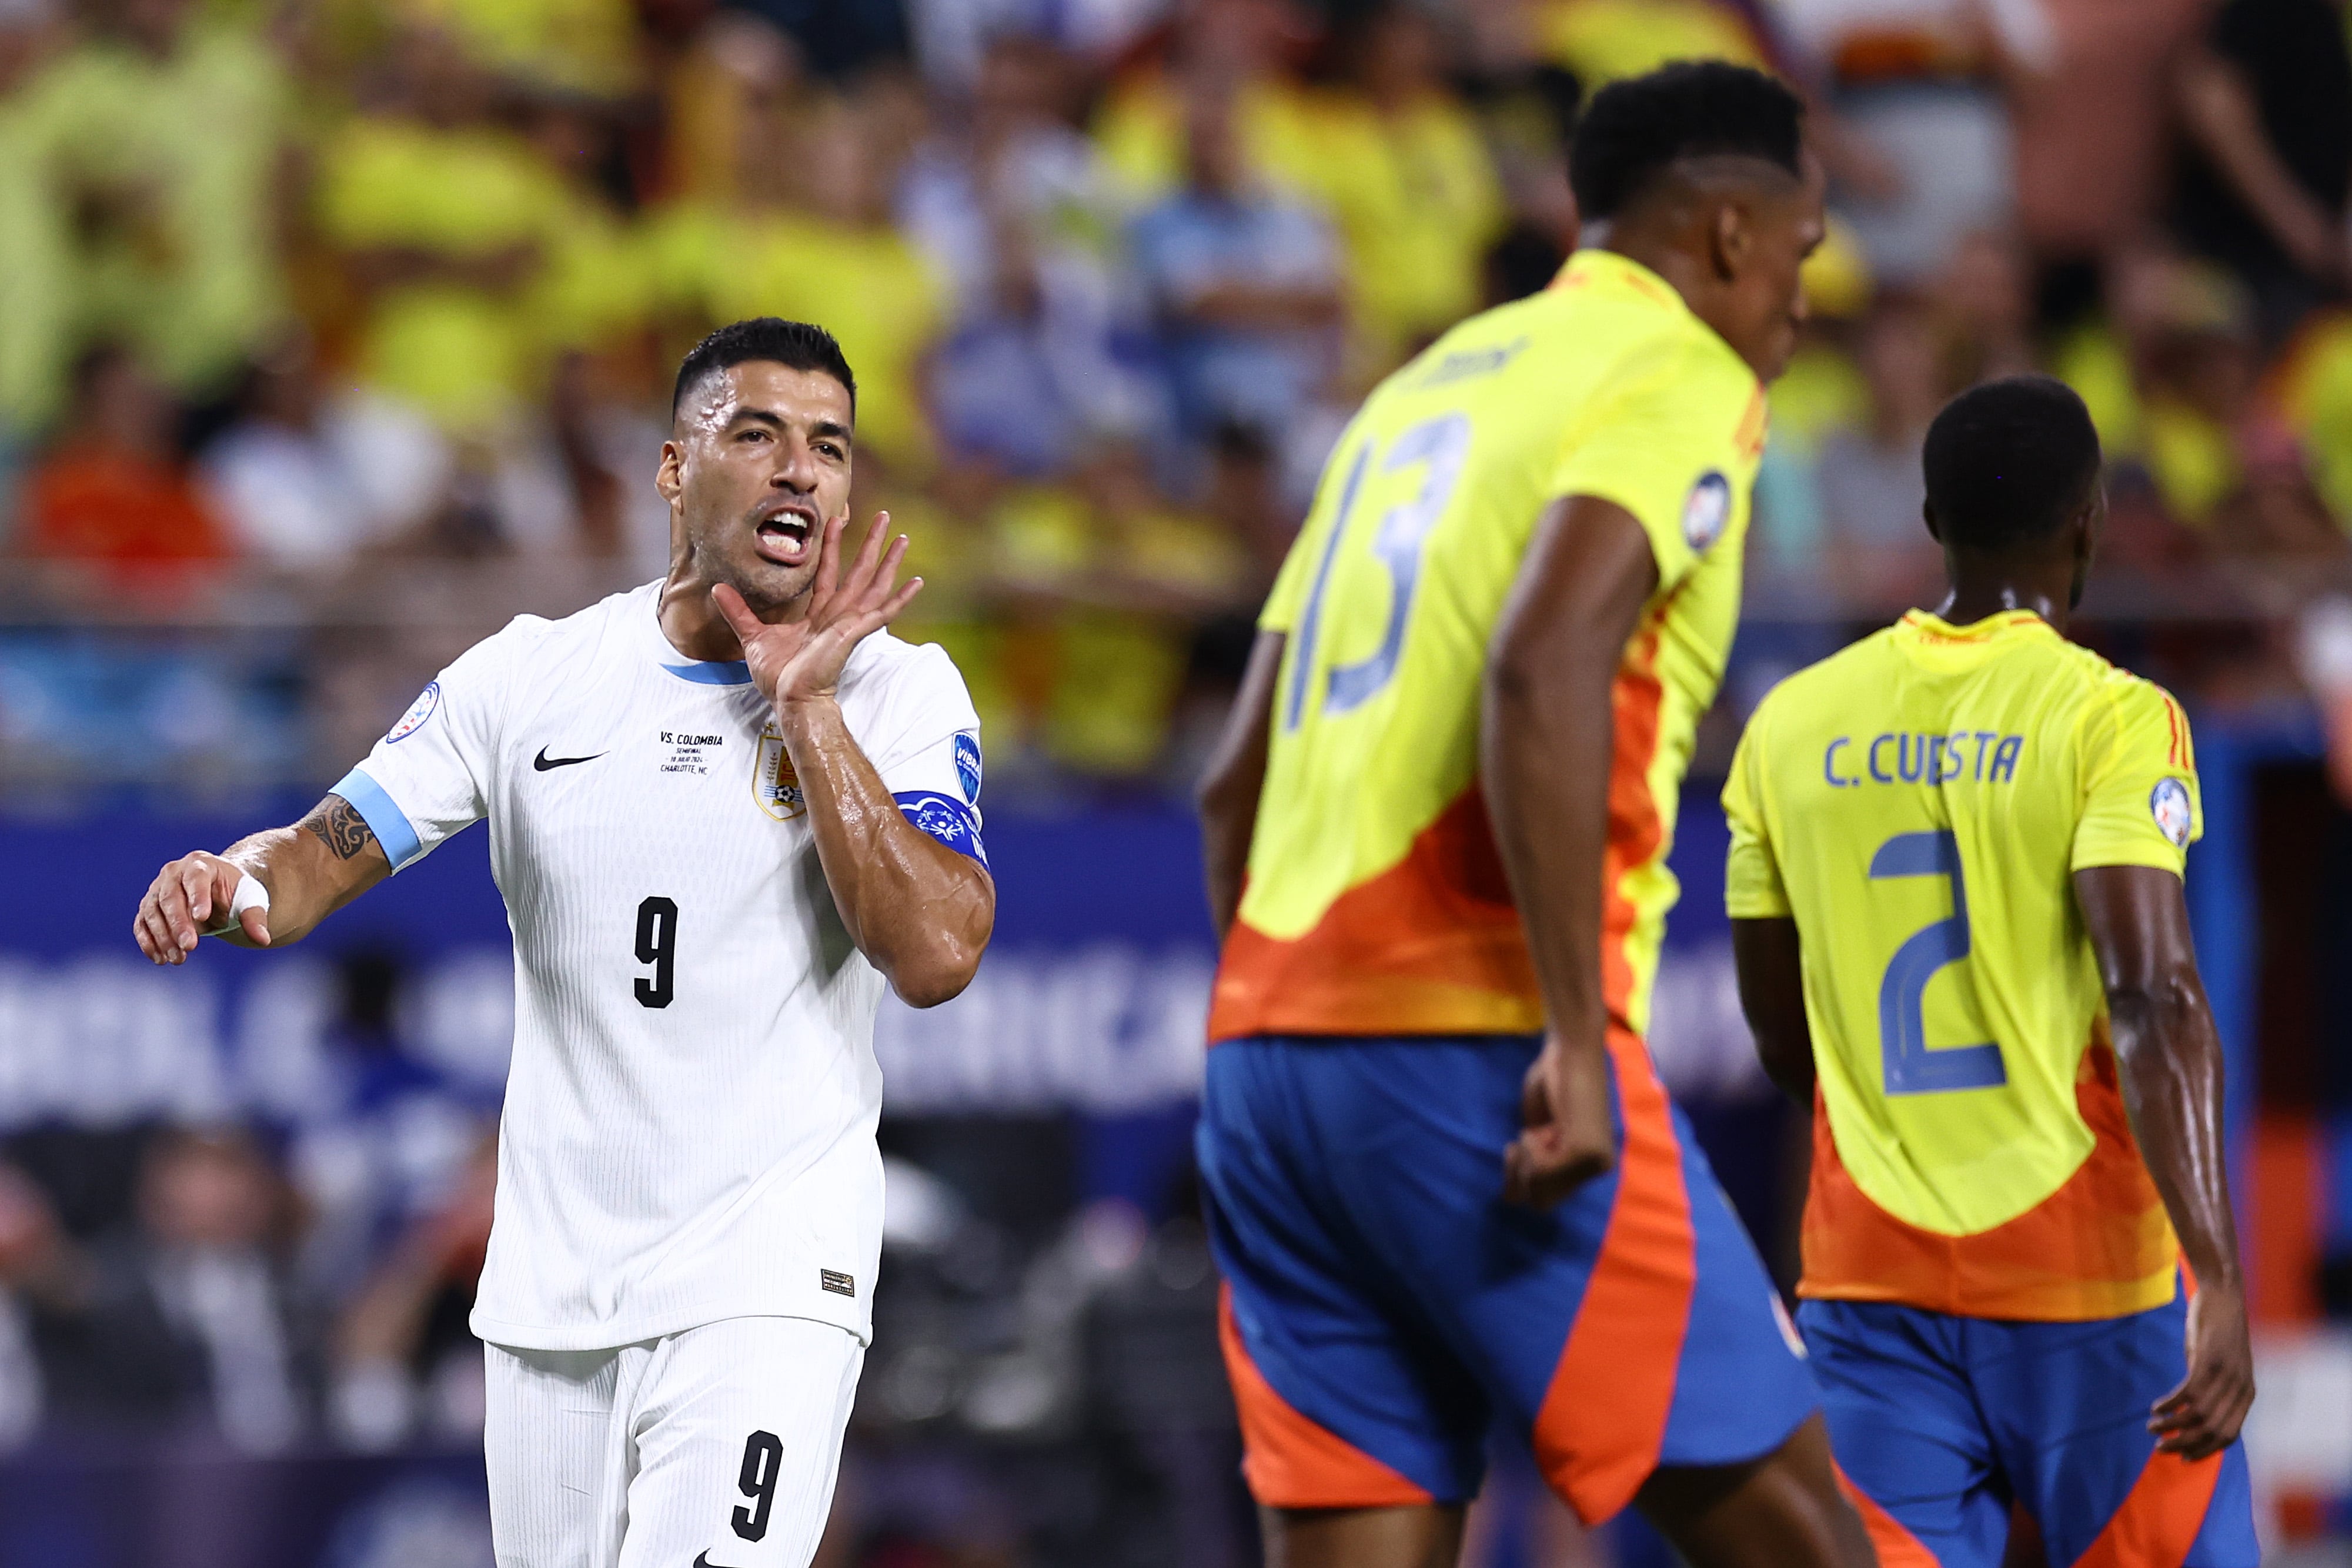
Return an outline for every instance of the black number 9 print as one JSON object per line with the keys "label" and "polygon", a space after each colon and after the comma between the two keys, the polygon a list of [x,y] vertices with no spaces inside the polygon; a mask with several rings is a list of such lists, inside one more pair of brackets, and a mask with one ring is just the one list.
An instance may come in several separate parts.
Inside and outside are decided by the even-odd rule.
{"label": "black number 9 print", "polygon": [[747,1439],[739,1478],[739,1490],[744,1497],[752,1500],[753,1507],[737,1507],[731,1514],[734,1531],[745,1541],[757,1542],[767,1532],[781,1469],[782,1443],[774,1434],[762,1430],[752,1432]]}
{"label": "black number 9 print", "polygon": [[635,951],[638,961],[654,965],[653,976],[635,978],[634,994],[642,1006],[651,1009],[667,1008],[673,997],[674,965],[678,917],[677,904],[667,897],[648,896],[637,908]]}

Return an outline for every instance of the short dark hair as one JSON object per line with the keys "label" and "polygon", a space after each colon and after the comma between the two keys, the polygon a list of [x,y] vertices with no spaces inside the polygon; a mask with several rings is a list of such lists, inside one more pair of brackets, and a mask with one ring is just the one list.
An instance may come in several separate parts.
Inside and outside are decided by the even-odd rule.
{"label": "short dark hair", "polygon": [[1668,167],[1681,159],[1714,155],[1744,155],[1769,162],[1793,174],[1801,173],[1803,105],[1795,93],[1770,75],[1719,59],[1673,62],[1646,74],[1612,82],[1594,96],[1576,129],[1570,151],[1570,179],[1582,215],[1590,221],[1611,218],[1636,201]]}
{"label": "short dark hair", "polygon": [[2102,469],[2102,455],[2096,432],[2084,401],[2063,382],[2044,375],[2020,375],[1987,382],[1958,395],[1935,417],[1925,438],[1923,458],[1926,496],[1940,538],[1948,544],[1979,552],[1994,552],[2049,537],[2089,502]]}
{"label": "short dark hair", "polygon": [[737,321],[711,331],[688,352],[681,363],[673,393],[672,419],[689,395],[707,378],[733,365],[756,361],[775,361],[793,370],[825,372],[839,382],[849,396],[854,418],[856,392],[855,377],[835,338],[822,326],[774,317],[759,317]]}

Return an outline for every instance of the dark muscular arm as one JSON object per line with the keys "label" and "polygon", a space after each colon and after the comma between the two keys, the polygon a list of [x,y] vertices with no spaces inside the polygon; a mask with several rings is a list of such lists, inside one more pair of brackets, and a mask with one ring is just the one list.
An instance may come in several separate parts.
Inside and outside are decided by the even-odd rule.
{"label": "dark muscular arm", "polygon": [[2222,1057],[2219,1038],[2197,967],[2181,880],[2166,870],[2116,865],[2076,872],[2074,885],[2105,988],[2123,1094],[2136,1138],[2192,1270],[2198,1290],[2189,1312],[2187,1379],[2155,1405],[2149,1424],[2162,1448],[2195,1460],[2219,1451],[2235,1437],[2254,1396],[2243,1288],[2227,1181],[2222,1114]]}
{"label": "dark muscular arm", "polygon": [[1790,1097],[1810,1110],[1813,1101],[1816,1072],[1802,985],[1801,950],[1798,925],[1792,917],[1734,919],[1731,923],[1733,950],[1741,1005],[1767,1076]]}
{"label": "dark muscular arm", "polygon": [[1276,684],[1286,638],[1281,632],[1260,632],[1226,727],[1197,787],[1195,800],[1202,825],[1208,897],[1213,921],[1221,943],[1235,919],[1242,894],[1269,750]]}
{"label": "dark muscular arm", "polygon": [[[218,855],[199,851],[163,866],[142,900],[134,923],[134,940],[156,964],[181,965],[204,934],[214,933],[240,946],[274,946],[301,939],[327,916],[391,873],[389,859],[359,811],[341,797],[330,793],[295,826],[265,831],[240,841]],[[248,909],[236,928],[212,933],[225,917],[244,873],[256,876],[270,896],[268,910]]]}
{"label": "dark muscular arm", "polygon": [[1649,539],[1633,515],[1613,503],[1579,495],[1553,504],[1539,519],[1489,649],[1484,694],[1479,759],[1486,803],[1513,895],[1526,928],[1549,1030],[1525,1087],[1525,1131],[1507,1155],[1506,1191],[1513,1199],[1546,1207],[1614,1164],[1601,959],[1601,905],[1614,737],[1613,685],[1628,640],[1658,579]]}

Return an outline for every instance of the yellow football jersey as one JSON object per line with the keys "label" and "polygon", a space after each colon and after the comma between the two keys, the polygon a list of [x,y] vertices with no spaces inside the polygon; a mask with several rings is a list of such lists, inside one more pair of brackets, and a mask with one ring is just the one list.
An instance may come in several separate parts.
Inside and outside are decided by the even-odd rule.
{"label": "yellow football jersey", "polygon": [[1534,970],[1486,817],[1476,775],[1482,677],[1495,625],[1545,504],[1578,493],[1617,502],[1642,522],[1655,553],[1659,582],[1625,651],[1615,688],[1616,746],[1606,870],[1604,973],[1612,1013],[1625,1029],[1642,1029],[1665,914],[1676,893],[1664,860],[1696,720],[1712,701],[1738,618],[1742,541],[1764,433],[1764,398],[1754,373],[1660,277],[1614,252],[1575,255],[1548,291],[1466,320],[1378,387],[1341,438],[1260,622],[1287,636],[1245,892],[1219,968],[1211,1038],[1271,1033],[1422,1034],[1535,1031],[1544,1021]]}
{"label": "yellow football jersey", "polygon": [[2088,867],[2144,864],[2179,873],[2202,821],[2189,725],[2169,695],[2064,639],[2034,613],[2016,611],[1958,628],[1920,612],[1789,679],[1760,704],[1742,740],[1723,800],[1733,830],[1726,899],[1734,918],[1794,916],[1801,937],[1804,991],[1818,1070],[1814,1166],[1803,1229],[1804,1295],[1895,1301],[1965,1315],[2056,1321],[2121,1315],[2171,1300],[2178,1246],[2125,1119],[2095,960],[2073,893],[2072,873]]}

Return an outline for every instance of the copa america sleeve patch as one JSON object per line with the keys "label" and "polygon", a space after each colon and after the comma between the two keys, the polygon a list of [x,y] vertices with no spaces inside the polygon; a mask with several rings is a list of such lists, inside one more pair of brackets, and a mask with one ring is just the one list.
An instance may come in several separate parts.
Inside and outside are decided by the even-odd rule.
{"label": "copa america sleeve patch", "polygon": [[1703,554],[1720,538],[1729,520],[1731,507],[1730,483],[1721,472],[1710,470],[1698,478],[1686,497],[1682,515],[1682,532],[1688,546],[1695,553]]}
{"label": "copa america sleeve patch", "polygon": [[967,803],[976,805],[982,780],[982,759],[977,735],[969,731],[955,734],[952,745],[954,766]]}
{"label": "copa america sleeve patch", "polygon": [[2193,823],[2193,814],[2188,788],[2179,779],[2168,777],[2159,780],[2152,790],[2149,804],[2152,817],[2166,839],[2177,848],[2185,849],[2189,843]]}
{"label": "copa america sleeve patch", "polygon": [[893,795],[905,817],[922,831],[986,867],[988,862],[975,818],[968,804],[947,795],[932,791],[908,791]]}
{"label": "copa america sleeve patch", "polygon": [[387,743],[397,743],[421,728],[435,714],[440,703],[441,686],[436,680],[429,683],[384,737]]}

